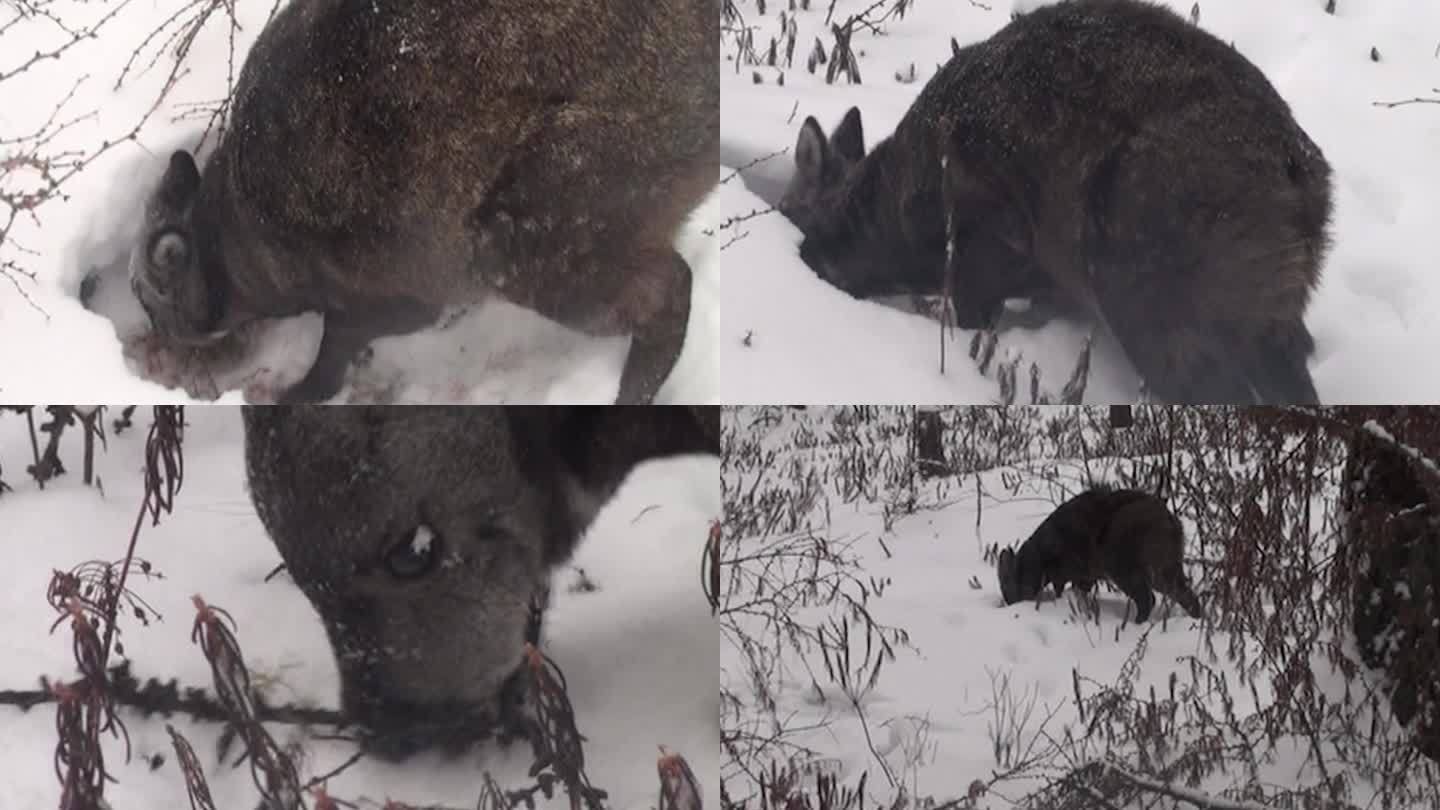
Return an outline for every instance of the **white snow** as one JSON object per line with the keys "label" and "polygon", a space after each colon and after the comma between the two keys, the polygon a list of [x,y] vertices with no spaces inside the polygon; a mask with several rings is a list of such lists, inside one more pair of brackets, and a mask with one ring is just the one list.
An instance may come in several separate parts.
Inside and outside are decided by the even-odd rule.
{"label": "white snow", "polygon": [[[1201,0],[1199,25],[1230,42],[1268,75],[1335,170],[1334,247],[1306,319],[1318,345],[1310,366],[1321,400],[1330,403],[1423,403],[1440,401],[1440,380],[1433,351],[1440,343],[1440,273],[1435,272],[1433,237],[1440,209],[1440,105],[1422,103],[1384,109],[1373,102],[1440,96],[1440,5],[1428,0],[1369,3],[1339,1],[1335,15],[1326,14],[1319,0]],[[726,229],[745,238],[725,248],[720,361],[726,402],[988,403],[1000,397],[993,372],[982,378],[965,355],[971,333],[957,330],[947,344],[947,373],[939,373],[940,326],[930,319],[872,302],[858,301],[820,281],[798,257],[799,232],[777,213],[768,213]],[[983,39],[1010,21],[1011,3],[915,0],[904,17],[853,34],[864,84],[825,84],[823,67],[815,76],[805,71],[805,59],[817,37],[829,48],[828,1],[791,13],[786,3],[767,3],[767,14],[759,14],[755,0],[736,0],[761,55],[779,32],[779,11],[799,29],[794,69],[736,64],[734,36],[722,42],[722,163],[734,169],[776,152],[725,185],[719,205],[732,216],[765,209],[777,200],[792,171],[795,137],[806,116],[814,115],[828,133],[851,105],[862,109],[867,147],[889,134],[938,65],[950,59],[950,37],[963,44]],[[1046,388],[1057,392],[1069,376],[1090,327],[1066,320],[1002,333],[1001,352],[1023,352],[1024,368],[1037,361]],[[1095,346],[1086,402],[1132,401],[1138,394],[1138,378],[1112,337],[1102,333]],[[836,21],[869,8],[872,0],[836,0]],[[1193,0],[1166,0],[1166,4],[1188,16]],[[1013,8],[1030,11],[1041,3],[1019,0]]]}
{"label": "white snow", "polygon": [[[144,403],[187,402],[186,393],[140,378],[138,367],[127,362],[116,334],[130,335],[146,321],[124,281],[128,251],[141,221],[143,202],[174,148],[195,146],[204,124],[183,117],[193,105],[222,97],[226,86],[228,26],[218,12],[196,39],[186,70],[169,96],[133,142],[123,142],[64,185],[65,195],[18,219],[12,237],[0,245],[0,262],[15,261],[35,279],[0,275],[0,395],[11,401],[61,401],[103,397]],[[355,372],[337,402],[609,403],[614,400],[629,338],[592,338],[498,299],[474,309],[464,317],[412,335],[376,341],[372,364]],[[168,52],[149,73],[131,74],[119,91],[113,87],[132,51],[183,3],[128,3],[95,38],[7,77],[34,50],[60,44],[55,26],[40,16],[18,20],[15,4],[0,3],[0,125],[0,163],[13,152],[7,141],[40,129],[72,84],[84,77],[59,119],[96,112],[54,138],[46,151],[87,153],[134,127],[151,107],[171,63]],[[705,224],[721,216],[711,201],[695,211],[675,244],[693,270],[692,309],[685,349],[658,402],[719,403],[714,345],[719,325],[715,239],[704,235]],[[240,402],[244,385],[284,382],[304,374],[318,346],[318,316],[278,325],[239,367],[221,366],[214,384],[226,392],[219,402]],[[262,0],[238,3],[237,64],[260,31],[273,4]],[[122,3],[50,0],[47,9],[73,28],[94,20]],[[77,300],[81,280],[94,269],[106,278],[96,305],[109,319],[85,310]],[[34,190],[39,181],[30,175],[0,173],[0,195]],[[150,61],[153,42],[138,66]],[[9,211],[0,204],[0,226]]]}
{"label": "white snow", "polygon": [[[647,810],[659,791],[656,764],[660,745],[687,758],[712,807],[718,802],[717,629],[694,576],[710,523],[720,512],[716,460],[693,456],[640,466],[601,513],[574,561],[599,590],[572,593],[573,570],[557,571],[545,627],[545,650],[567,677],[592,783],[608,790],[616,810]],[[238,408],[188,408],[184,483],[173,514],[142,530],[137,555],[152,562],[164,579],[134,577],[130,586],[164,618],[147,626],[126,618],[120,637],[137,673],[210,689],[209,665],[190,639],[193,593],[233,614],[248,665],[272,702],[338,706],[338,677],[322,625],[305,598],[285,576],[263,581],[281,560],[262,528],[245,491]],[[81,485],[79,433],[67,434],[61,451],[70,473],[39,490],[23,472],[31,453],[23,417],[0,415],[0,466],[12,491],[0,495],[0,522],[8,552],[0,585],[0,690],[36,688],[39,675],[67,681],[76,677],[68,628],[47,632],[54,617],[44,598],[52,569],[65,570],[91,558],[121,558],[138,510],[148,409],[140,408],[131,431],[112,437],[96,465],[103,489]],[[106,763],[118,780],[105,793],[115,810],[185,806],[185,790],[164,726],[171,722],[192,742],[219,808],[255,807],[257,798],[247,769],[216,765],[218,724],[122,712],[136,756],[125,764],[122,744],[106,739]],[[429,753],[397,765],[365,760],[328,783],[335,797],[403,800],[415,806],[473,807],[485,770],[508,788],[528,785],[529,747],[519,742],[508,750],[489,745],[452,761]],[[49,703],[24,712],[0,705],[0,809],[58,807],[59,788],[53,767],[55,710]],[[327,771],[351,756],[353,745],[308,739],[302,780]],[[293,726],[268,726],[281,746],[298,735]],[[166,763],[153,772],[143,759],[159,752]],[[562,791],[550,806],[569,807]]]}
{"label": "white snow", "polygon": [[418,527],[410,544],[411,551],[417,555],[422,556],[428,554],[435,536],[433,530],[427,525],[422,524]]}

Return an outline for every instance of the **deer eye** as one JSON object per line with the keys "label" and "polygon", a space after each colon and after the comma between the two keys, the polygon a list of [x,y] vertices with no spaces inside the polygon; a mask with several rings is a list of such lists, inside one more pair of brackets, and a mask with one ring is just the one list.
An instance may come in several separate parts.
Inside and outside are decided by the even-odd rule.
{"label": "deer eye", "polygon": [[157,236],[151,246],[150,253],[150,261],[157,269],[165,271],[173,271],[183,268],[188,261],[189,253],[189,243],[185,237],[175,231],[166,231]]}
{"label": "deer eye", "polygon": [[440,538],[430,527],[421,524],[404,534],[384,555],[383,562],[387,571],[397,579],[413,579],[423,576],[433,569],[440,552],[439,546]]}

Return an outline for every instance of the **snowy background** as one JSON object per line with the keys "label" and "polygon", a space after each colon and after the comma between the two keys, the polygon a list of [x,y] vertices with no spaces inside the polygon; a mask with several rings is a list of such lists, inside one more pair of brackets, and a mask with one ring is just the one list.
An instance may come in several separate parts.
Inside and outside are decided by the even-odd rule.
{"label": "snowy background", "polygon": [[[56,0],[0,0],[0,395],[14,401],[114,399],[151,403],[187,401],[185,394],[144,380],[123,359],[116,329],[128,335],[145,322],[123,279],[124,265],[150,187],[158,181],[171,150],[197,144],[216,100],[226,95],[229,47],[235,45],[236,71],[275,3],[259,0],[235,2],[238,27],[233,29],[217,3]],[[501,300],[478,308],[444,327],[376,342],[374,362],[355,375],[338,401],[569,403],[613,403],[629,338],[592,339]],[[704,233],[721,216],[713,200],[701,205],[677,239],[677,247],[693,270],[692,311],[684,353],[658,401],[696,404],[719,403],[714,343],[718,328],[718,238]],[[288,379],[309,366],[318,345],[318,317],[289,321],[239,366],[223,368],[216,383],[229,393],[220,401],[239,402],[241,386],[256,372]],[[178,37],[208,7],[213,13],[198,27],[190,53],[160,106],[152,110],[171,73]],[[98,306],[107,318],[88,311],[77,301],[81,282],[92,270],[102,273]],[[67,176],[55,197],[33,205],[50,180]],[[70,167],[114,140],[119,142],[71,176]],[[15,159],[33,153],[52,161],[39,167]],[[67,31],[97,31],[71,47]]]}
{"label": "snowy background", "polygon": [[[897,793],[883,775],[887,768],[914,803],[956,801],[964,808],[1054,807],[1021,801],[1084,762],[1111,756],[1133,762],[1136,750],[1096,729],[1096,708],[1083,718],[1076,709],[1077,677],[1088,699],[1102,686],[1130,684],[1135,696],[1215,704],[1217,691],[1195,675],[1187,658],[1193,656],[1228,677],[1235,715],[1261,741],[1254,712],[1274,699],[1278,687],[1260,665],[1253,691],[1232,656],[1241,652],[1253,666],[1260,646],[1253,636],[1234,649],[1223,631],[1210,638],[1199,623],[1159,595],[1151,623],[1133,624],[1133,607],[1122,593],[1100,586],[1095,619],[1070,588],[1057,600],[1003,606],[993,561],[994,549],[1025,540],[1056,505],[1082,490],[1085,472],[1115,484],[1135,468],[1127,458],[1053,456],[1057,436],[1075,434],[1049,428],[1058,408],[1039,416],[1012,416],[1005,450],[987,436],[969,436],[946,414],[946,455],[956,465],[956,448],[1015,461],[929,480],[915,479],[907,429],[912,409],[875,408],[864,418],[847,406],[796,411],[774,408],[725,409],[726,460],[722,468],[728,536],[725,558],[729,601],[722,605],[721,686],[737,703],[723,702],[722,734],[734,742],[721,767],[728,795],[755,804],[755,773],[787,760],[801,772],[802,786],[811,792],[820,773],[851,789],[866,775],[866,804],[889,806]],[[879,632],[867,638],[858,615],[837,594],[857,595],[869,591],[866,607],[875,623],[906,633],[909,647],[898,643],[873,685],[853,676],[846,689],[820,648],[849,649],[851,670],[868,671],[878,659]],[[1321,782],[1303,744],[1281,732],[1273,756],[1256,774],[1267,795]],[[829,627],[827,644],[793,641],[807,634],[776,633],[764,620],[765,595],[804,590],[807,580],[823,583],[804,604],[788,608],[801,627]],[[1215,592],[1201,582],[1204,556],[1194,524],[1185,518],[1187,569],[1211,623],[1219,623]],[[1193,729],[1161,733],[1147,752],[1153,768],[1172,767],[1195,740]],[[1337,707],[1344,696],[1364,693],[1317,656],[1309,661],[1324,700]],[[1378,794],[1373,785],[1338,765],[1330,752],[1331,774],[1346,770],[1352,807],[1369,807]],[[1191,787],[1210,792],[1245,783],[1244,768],[1210,774]],[[825,572],[839,569],[820,558],[849,560],[857,581],[833,588]],[[1333,487],[1315,493],[1311,508],[1318,536],[1335,494]],[[774,711],[767,710],[750,674],[756,661],[767,674]],[[977,805],[964,803],[976,781],[987,789]],[[849,624],[849,645],[836,642],[835,621]],[[774,574],[763,590],[753,586],[767,566]],[[1289,656],[1302,654],[1287,641],[1271,640]],[[1221,484],[1198,480],[1199,498]],[[797,551],[812,542],[824,547],[824,555]],[[997,415],[974,421],[1003,426],[1008,417]],[[1393,718],[1380,717],[1378,729],[1395,731]],[[1356,713],[1362,739],[1370,714]],[[1425,808],[1394,797],[1395,807]],[[1090,431],[1087,440],[1095,448],[1101,431]],[[761,652],[770,643],[779,656]]]}
{"label": "snowy background", "polygon": [[[1440,97],[1440,5],[1431,0],[1337,1],[1334,15],[1324,13],[1324,0],[1199,0],[1199,25],[1234,45],[1266,73],[1335,170],[1335,246],[1306,319],[1318,345],[1310,368],[1323,403],[1423,403],[1440,401],[1440,380],[1432,350],[1440,344],[1440,280],[1432,247],[1440,200],[1440,105],[1425,102],[1384,109],[1373,102]],[[948,341],[946,374],[939,373],[940,336],[937,322],[875,302],[858,301],[820,281],[798,257],[799,233],[777,212],[739,220],[725,228],[723,308],[720,360],[725,402],[747,403],[797,402],[828,403],[994,402],[1000,398],[993,368],[983,377],[965,355],[972,333],[958,332]],[[825,18],[833,5],[836,23],[870,8],[874,0],[817,0],[791,14],[790,3],[734,0],[741,17],[722,42],[722,164],[733,171],[773,154],[722,185],[718,207],[730,218],[765,210],[777,201],[792,171],[794,140],[805,117],[814,115],[828,134],[851,105],[862,110],[867,147],[890,133],[922,86],[951,55],[950,37],[963,45],[985,38],[1008,22],[1013,8],[1034,8],[1034,0],[914,0],[904,18],[884,21],[877,32],[861,29],[852,38],[864,84],[824,84],[824,66],[813,76],[804,65],[818,37],[828,52],[835,42]],[[1090,325],[1054,321],[1038,330],[1012,329],[1000,337],[1000,356],[1038,363],[1045,388],[1058,392],[1074,367]],[[1134,401],[1139,381],[1112,337],[1097,337],[1086,402]],[[752,28],[755,52],[763,56],[780,31],[782,10],[799,33],[793,69],[737,63],[736,27]],[[1188,15],[1193,0],[1165,0],[1165,4]]]}
{"label": "snowy background", "polygon": [[[600,515],[574,561],[600,590],[571,594],[577,575],[572,569],[557,571],[546,629],[546,653],[565,671],[580,733],[587,735],[586,768],[594,784],[609,791],[613,808],[631,810],[654,807],[658,790],[656,763],[659,744],[686,757],[713,807],[717,799],[717,630],[695,576],[709,524],[720,512],[716,459],[696,457],[652,462],[639,468]],[[232,612],[255,681],[269,683],[271,702],[337,706],[338,677],[319,618],[285,576],[262,580],[281,561],[255,515],[244,487],[241,422],[238,407],[187,408],[184,482],[174,513],[142,531],[137,554],[153,563],[164,579],[131,579],[131,587],[164,617],[148,626],[123,620],[121,638],[137,675],[179,679],[182,686],[210,686],[209,664],[190,639],[192,593]],[[53,617],[44,596],[52,572],[93,558],[121,558],[142,496],[139,479],[150,409],[140,408],[133,428],[115,437],[96,463],[101,487],[84,487],[80,481],[80,432],[73,428],[62,444],[62,458],[71,472],[39,489],[24,473],[31,451],[23,416],[0,415],[0,467],[13,491],[0,494],[0,521],[9,552],[0,583],[0,689],[35,689],[39,675],[67,681],[76,677],[68,629],[47,633]],[[177,717],[145,719],[122,710],[136,758],[124,765],[122,744],[106,738],[107,765],[119,781],[104,792],[115,810],[185,806],[185,788],[163,725],[169,721],[192,742],[219,808],[255,807],[256,797],[248,769],[216,765],[217,725]],[[455,761],[424,753],[398,766],[365,759],[329,783],[333,797],[460,807],[474,806],[485,770],[506,787],[529,785],[530,748],[522,742],[507,749],[485,745]],[[55,711],[51,703],[24,712],[0,705],[0,810],[57,807],[59,788],[54,772]],[[328,771],[354,753],[349,743],[309,741],[303,779]],[[296,727],[271,724],[269,730],[282,747],[297,735]],[[163,753],[164,765],[152,771],[145,758]],[[553,805],[569,807],[561,792]]]}

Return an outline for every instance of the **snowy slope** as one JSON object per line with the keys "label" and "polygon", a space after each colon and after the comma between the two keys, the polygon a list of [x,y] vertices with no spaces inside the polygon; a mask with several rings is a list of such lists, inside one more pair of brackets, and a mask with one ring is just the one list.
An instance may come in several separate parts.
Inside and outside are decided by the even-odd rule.
{"label": "snowy slope", "polygon": [[[813,790],[815,772],[836,776],[848,788],[867,776],[867,802],[886,807],[896,794],[883,775],[887,767],[912,800],[946,802],[967,796],[973,783],[994,784],[974,808],[1005,810],[1066,772],[1048,743],[1086,736],[1086,722],[1074,707],[1075,683],[1115,685],[1130,658],[1138,656],[1135,696],[1181,694],[1185,700],[1215,701],[1194,676],[1184,656],[1198,657],[1235,683],[1244,683],[1223,644],[1207,649],[1199,623],[1159,596],[1151,623],[1136,626],[1128,598],[1114,590],[1097,589],[1099,618],[1087,620],[1072,587],[1058,599],[1004,606],[988,548],[1024,541],[1059,502],[1081,490],[1079,460],[1036,457],[1027,468],[1005,467],[922,483],[917,512],[897,516],[895,501],[874,472],[855,503],[845,503],[838,480],[846,477],[844,457],[886,455],[860,442],[838,440],[829,407],[763,424],[750,409],[739,409],[737,442],[752,441],[781,453],[753,489],[751,477],[738,478],[750,492],[792,489],[812,474],[825,495],[802,523],[831,549],[845,548],[865,583],[889,583],[867,605],[876,622],[906,631],[911,648],[899,647],[871,689],[862,689],[859,712],[812,650],[801,656],[784,643],[784,677],[773,685],[784,734],[762,719],[766,733],[814,752],[792,760],[806,767],[805,786]],[[1257,775],[1268,790],[1315,784],[1320,778],[1301,747],[1282,737],[1273,761],[1265,762]],[[748,699],[740,723],[766,717],[746,676],[748,657],[730,634],[722,633],[721,687]],[[844,615],[851,617],[850,651],[857,660],[866,643],[851,612],[831,596],[804,610],[806,624]],[[1279,687],[1261,672],[1253,696],[1248,685],[1231,690],[1236,717],[1251,716]],[[1328,663],[1317,659],[1309,662],[1328,700],[1337,703],[1348,688]],[[721,769],[731,796],[753,799],[754,783],[728,758]],[[727,554],[760,560],[774,537],[742,536]],[[1366,808],[1378,792],[1361,778],[1353,777],[1351,802]],[[743,615],[738,624],[760,645],[772,636],[755,618]],[[1103,480],[1114,480],[1113,460],[1091,459],[1090,466]],[[1107,754],[1103,733],[1091,738],[1086,759]],[[1213,792],[1229,785],[1214,774],[1195,787]],[[1040,467],[1065,484],[1065,492],[1035,476]],[[1326,507],[1334,492],[1317,494],[1316,514]],[[902,439],[888,458],[898,461],[907,455]],[[752,591],[741,588],[731,599],[746,605]],[[1195,529],[1187,524],[1188,555],[1194,554]],[[1254,662],[1257,647],[1249,638],[1244,655]]]}
{"label": "snowy slope", "polygon": [[[142,379],[125,363],[115,329],[133,330],[139,310],[124,283],[115,284],[103,309],[117,324],[84,309],[76,299],[83,277],[95,269],[123,281],[124,264],[147,191],[158,179],[172,148],[196,145],[205,125],[194,119],[193,106],[224,95],[227,40],[233,33],[239,61],[261,29],[274,2],[245,0],[237,4],[241,28],[232,32],[219,13],[200,33],[176,87],[135,138],[109,151],[63,187],[67,197],[44,203],[32,218],[21,216],[11,239],[0,245],[0,260],[15,260],[36,279],[0,278],[0,394],[14,401],[118,399],[140,402],[184,402],[185,394]],[[446,327],[376,342],[374,360],[341,394],[338,401],[612,403],[629,339],[593,339],[504,302],[493,302]],[[151,72],[130,75],[119,92],[113,88],[133,50],[183,3],[123,4],[52,0],[48,8],[73,29],[102,18],[109,9],[125,7],[101,29],[101,35],[0,82],[0,160],[10,153],[5,141],[39,129],[74,82],[85,75],[61,119],[95,112],[55,138],[48,150],[86,153],[134,127],[153,104],[171,63],[166,52]],[[660,396],[661,402],[719,403],[714,343],[719,321],[715,244],[701,231],[720,214],[708,203],[697,210],[676,243],[694,271],[690,328],[680,362]],[[318,343],[317,323],[299,323],[263,345],[221,381],[225,402],[239,402],[244,378],[258,370],[288,379],[308,367]],[[0,2],[0,78],[36,49],[56,47],[63,39],[44,18],[16,19],[12,5]],[[35,180],[24,178],[0,186],[0,193],[31,188]],[[153,42],[137,63],[143,67],[156,49]]]}
{"label": "snowy slope", "polygon": [[[1199,25],[1233,43],[1266,73],[1335,169],[1335,246],[1306,319],[1318,345],[1310,366],[1322,401],[1336,403],[1420,403],[1440,401],[1440,379],[1429,350],[1440,345],[1440,284],[1430,247],[1440,205],[1440,106],[1431,103],[1382,108],[1372,102],[1440,96],[1440,6],[1428,0],[1338,4],[1333,17],[1311,0],[1201,0]],[[773,212],[736,225],[748,235],[724,251],[722,378],[726,402],[990,402],[998,400],[997,384],[964,368],[971,334],[959,331],[947,347],[947,373],[938,373],[939,329],[935,322],[872,302],[860,303],[818,281],[798,257],[799,233]],[[868,144],[890,133],[924,83],[950,55],[950,37],[963,44],[985,38],[1010,20],[1011,1],[916,0],[903,18],[854,35],[863,85],[831,84],[805,70],[805,57],[818,37],[829,49],[828,2],[816,2],[792,15],[799,33],[793,70],[737,64],[734,36],[722,45],[722,163],[734,170],[793,146],[801,121],[813,114],[828,132],[851,105],[861,107]],[[1054,321],[1038,330],[1018,328],[1001,335],[1001,354],[1039,363],[1046,387],[1057,392],[1069,376],[1090,326]],[[744,169],[723,193],[732,216],[773,205],[789,178],[793,157],[787,152]],[[1138,390],[1138,379],[1112,338],[1099,335],[1086,402],[1132,401]],[[760,54],[779,31],[781,3],[769,3],[763,16],[753,0],[736,0]],[[871,0],[836,0],[837,21],[871,7]],[[1188,14],[1191,0],[1166,0],[1167,5]]]}
{"label": "snowy slope", "polygon": [[[558,571],[546,627],[546,651],[565,672],[580,731],[587,736],[586,768],[595,784],[609,790],[614,808],[653,808],[657,792],[655,762],[660,744],[687,757],[712,806],[717,799],[715,624],[694,577],[708,523],[720,511],[714,459],[688,458],[653,463],[638,470],[601,514],[574,561],[600,590],[571,594],[574,571]],[[121,636],[137,674],[179,678],[182,685],[210,685],[208,664],[189,638],[193,593],[232,612],[251,671],[274,681],[273,700],[336,707],[338,679],[322,626],[302,594],[284,577],[262,581],[281,560],[260,526],[244,489],[239,412],[234,407],[190,408],[185,443],[186,479],[172,515],[142,532],[138,555],[150,560],[165,579],[132,581],[132,587],[165,618],[147,627],[124,622]],[[46,634],[53,617],[44,599],[50,573],[92,558],[119,558],[129,537],[141,491],[138,480],[149,413],[141,408],[134,429],[112,440],[97,465],[104,492],[79,484],[79,434],[64,459],[73,472],[39,490],[22,472],[31,452],[23,420],[10,413],[0,418],[0,464],[14,492],[0,495],[0,524],[10,555],[0,579],[0,689],[32,689],[40,675],[67,680],[75,676],[67,630]],[[172,722],[193,743],[219,808],[255,807],[256,798],[247,768],[220,767],[215,761],[218,724],[124,714],[137,758],[123,765],[123,746],[107,741],[107,763],[119,781],[105,791],[115,810],[185,806],[184,787],[163,723]],[[364,761],[329,782],[334,797],[473,807],[485,770],[505,786],[525,786],[530,749],[521,742],[506,751],[490,745],[453,761],[425,754],[399,765]],[[0,706],[0,810],[56,807],[60,790],[53,771],[55,709],[48,704],[24,713]],[[347,743],[309,741],[303,780],[337,766],[354,751]],[[281,746],[295,735],[293,727],[269,726]],[[153,772],[142,758],[164,753],[165,764]]]}

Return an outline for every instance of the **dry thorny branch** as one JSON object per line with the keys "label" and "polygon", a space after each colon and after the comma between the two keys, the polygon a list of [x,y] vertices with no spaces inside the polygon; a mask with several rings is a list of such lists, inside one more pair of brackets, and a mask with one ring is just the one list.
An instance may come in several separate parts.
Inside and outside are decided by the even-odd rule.
{"label": "dry thorny branch", "polygon": [[[82,480],[87,485],[94,483],[95,440],[99,440],[102,450],[106,441],[103,418],[104,408],[99,406],[52,405],[48,406],[22,405],[0,405],[0,413],[12,412],[26,416],[32,456],[31,463],[24,468],[41,489],[52,479],[66,473],[60,452],[61,440],[65,430],[78,423],[82,427],[84,446]],[[50,417],[37,425],[34,414],[39,407]],[[40,446],[39,433],[47,436],[43,453]],[[10,488],[0,479],[0,493]]]}
{"label": "dry thorny branch", "polygon": [[[46,599],[59,616],[51,627],[52,632],[68,619],[73,639],[73,654],[81,677],[70,683],[55,683],[49,687],[57,703],[56,773],[62,787],[61,810],[91,810],[102,806],[104,783],[114,779],[105,768],[101,739],[106,733],[126,740],[126,761],[130,755],[128,732],[117,714],[108,674],[111,651],[124,652],[116,638],[121,601],[130,606],[138,620],[147,621],[147,607],[125,586],[132,570],[150,576],[150,565],[134,556],[143,517],[149,512],[157,522],[161,511],[168,512],[182,483],[183,469],[179,463],[183,418],[183,406],[157,406],[146,448],[145,492],[125,556],[116,564],[89,562],[68,573],[55,571]],[[58,443],[59,430],[51,436]]]}
{"label": "dry thorny branch", "polygon": [[716,519],[711,525],[705,548],[702,576],[702,587],[714,616],[719,610],[721,575],[721,550],[722,522]]}
{"label": "dry thorny branch", "polygon": [[660,781],[660,791],[657,806],[658,810],[701,810],[703,792],[698,780],[686,761],[681,755],[669,753],[662,745],[660,750],[661,755],[657,763],[657,770]]}
{"label": "dry thorny branch", "polygon": [[186,782],[187,794],[192,810],[216,810],[203,774],[203,770],[191,745],[173,726],[166,724],[166,731],[170,735],[178,763]]}
{"label": "dry thorny branch", "polygon": [[234,620],[227,611],[207,604],[199,595],[192,597],[197,613],[192,629],[192,641],[198,644],[210,664],[216,694],[229,713],[229,723],[242,742],[251,767],[252,779],[267,808],[274,810],[291,810],[302,806],[301,785],[293,758],[279,747],[256,715],[249,673],[233,632]]}
{"label": "dry thorny branch", "polygon": [[[819,65],[826,65],[825,82],[830,85],[843,76],[851,84],[862,83],[858,57],[851,43],[854,32],[863,29],[877,35],[884,34],[882,23],[892,19],[902,19],[915,0],[876,0],[858,13],[848,15],[843,22],[835,21],[836,2],[831,0],[822,23],[828,27],[834,41],[828,54],[822,41],[817,37],[806,61],[806,69],[813,74]],[[793,67],[799,36],[797,13],[811,9],[809,0],[790,3],[789,13],[782,9],[778,15],[778,34],[770,38],[767,46],[760,50],[756,46],[756,36],[759,26],[748,24],[735,0],[726,0],[723,10],[721,34],[735,38],[735,49],[733,58],[736,73],[744,66],[764,66],[777,69]],[[767,11],[765,0],[755,0],[755,10],[762,19]],[[783,70],[776,79],[779,84],[785,84]],[[763,81],[761,74],[756,72],[755,82]]]}

